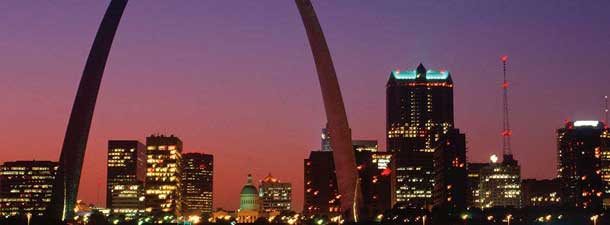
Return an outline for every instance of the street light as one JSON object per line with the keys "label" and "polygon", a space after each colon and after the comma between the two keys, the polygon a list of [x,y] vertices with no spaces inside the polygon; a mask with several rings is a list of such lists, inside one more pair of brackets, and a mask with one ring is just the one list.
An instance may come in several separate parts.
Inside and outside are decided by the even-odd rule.
{"label": "street light", "polygon": [[28,213],[30,212],[26,213],[27,221],[27,225],[30,225],[30,222],[32,217],[32,213]]}
{"label": "street light", "polygon": [[597,222],[599,215],[594,215],[590,217],[590,220],[593,221],[593,225],[597,225]]}
{"label": "street light", "polygon": [[464,224],[467,224],[468,214],[463,214],[461,217],[464,222]]}
{"label": "street light", "polygon": [[510,222],[512,218],[512,214],[508,214],[506,217],[507,221],[507,225],[510,225]]}

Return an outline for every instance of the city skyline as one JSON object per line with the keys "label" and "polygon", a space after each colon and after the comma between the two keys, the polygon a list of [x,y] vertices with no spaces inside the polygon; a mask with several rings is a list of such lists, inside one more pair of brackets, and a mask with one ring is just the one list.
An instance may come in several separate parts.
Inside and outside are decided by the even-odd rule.
{"label": "city skyline", "polygon": [[[230,24],[218,32],[194,32],[198,38],[229,38],[226,44],[236,44],[225,51],[206,44],[204,40],[187,39],[190,29],[168,27],[171,23],[182,24],[192,15],[173,15],[161,29],[153,26],[134,29],[152,15],[144,12],[151,7],[173,7],[177,11],[194,12],[182,7],[158,2],[148,5],[132,2],[117,37],[109,62],[99,107],[96,113],[84,168],[80,199],[102,205],[105,198],[97,195],[96,188],[103,188],[105,162],[94,160],[105,155],[106,141],[110,139],[134,139],[142,141],[145,136],[157,132],[176,135],[184,139],[186,153],[202,149],[216,156],[218,194],[214,206],[236,208],[240,184],[232,184],[231,180],[238,180],[249,172],[231,170],[232,164],[245,165],[258,180],[270,172],[294,184],[294,193],[302,193],[302,168],[300,164],[289,165],[306,157],[309,151],[318,148],[319,129],[326,124],[309,52],[293,2],[252,4],[254,12],[241,11],[249,8],[197,3],[197,7],[218,7],[222,10],[236,10],[246,18],[258,18],[256,13],[269,12],[260,7],[268,6],[283,7],[270,17],[284,17],[289,25],[266,19],[239,39],[231,35],[240,30]],[[364,12],[363,17],[370,19],[384,13],[365,10],[366,3],[354,8],[343,8],[347,3],[316,2],[336,64],[354,139],[374,139],[380,141],[380,149],[384,149],[384,84],[389,73],[394,69],[413,70],[421,61],[431,68],[443,67],[451,71],[455,84],[456,126],[467,134],[470,162],[485,162],[490,153],[501,154],[501,65],[498,57],[508,53],[513,130],[513,152],[522,165],[524,178],[549,178],[555,175],[556,161],[547,157],[556,153],[554,130],[562,126],[564,119],[601,119],[603,85],[610,82],[603,72],[610,69],[602,60],[608,55],[610,44],[600,40],[609,37],[607,30],[588,36],[597,48],[554,50],[554,44],[539,43],[546,54],[531,54],[530,50],[509,47],[519,43],[491,28],[485,30],[499,40],[480,43],[490,49],[478,49],[468,60],[458,59],[464,50],[443,40],[444,52],[432,45],[436,41],[419,40],[417,44],[379,31],[382,37],[358,36],[355,24],[331,14],[331,10],[346,12]],[[57,160],[70,106],[92,35],[105,7],[105,2],[64,5],[66,9],[55,7],[43,10],[24,3],[8,2],[16,10],[33,10],[45,16],[41,19],[27,18],[23,22],[15,12],[0,10],[11,21],[8,34],[0,37],[7,50],[0,61],[10,82],[0,103],[12,110],[0,112],[0,122],[14,128],[13,132],[3,136],[0,141],[20,151],[7,153],[0,161],[27,160]],[[598,9],[576,4],[575,13],[562,21],[573,19],[593,21],[604,19],[604,15],[588,18],[578,13],[596,13]],[[363,48],[371,55],[383,55],[382,50],[390,52],[383,60],[357,54],[363,43],[390,40],[378,49]],[[265,46],[288,46],[294,51],[276,50],[274,57],[253,59],[253,54],[265,49],[255,43]],[[392,22],[393,11],[389,5],[378,7],[391,13],[374,21],[389,24],[377,29],[392,33],[392,24],[412,23],[407,21]],[[506,14],[485,16],[499,20],[502,28],[511,28],[541,39],[542,33],[506,24]],[[557,34],[579,29],[561,24],[561,18],[554,27]],[[80,22],[60,14],[70,9],[78,11]],[[234,22],[238,25],[253,25],[239,18],[228,16],[226,23]],[[32,61],[42,65],[38,68],[24,68],[18,65]],[[287,32],[275,33],[273,26],[295,27]],[[433,19],[429,27],[421,31],[428,34],[433,27],[444,27]],[[302,205],[302,196],[295,195],[294,207],[298,210]],[[171,95],[154,93],[156,88],[176,91]],[[167,44],[171,38],[185,39],[186,44]],[[267,43],[257,32],[268,32],[272,39]],[[56,28],[67,32],[64,37],[50,33]],[[236,64],[228,55],[243,52]],[[294,89],[306,93],[308,97],[293,96]],[[230,112],[243,107],[253,110],[246,113]],[[283,158],[267,160],[271,153],[281,154]],[[565,3],[554,9],[567,10],[572,3]],[[162,46],[143,48],[141,41]],[[549,55],[553,50],[576,54]],[[362,60],[369,60],[375,66],[357,64]],[[569,38],[558,41],[564,44],[576,44]],[[130,130],[121,130],[116,127],[129,123]],[[461,39],[469,35],[449,30]],[[30,57],[20,51],[42,53]],[[527,158],[521,156],[532,152],[541,152]],[[246,139],[247,145],[231,142]],[[216,22],[223,21],[224,16],[216,15]],[[517,24],[526,25],[525,21],[515,18]],[[554,65],[560,62],[575,62],[568,65]],[[244,92],[227,91],[229,86]],[[142,87],[133,92],[128,89],[137,86]],[[558,81],[548,83],[549,78],[558,78]],[[510,4],[506,12],[515,12]],[[242,76],[254,76],[251,82]],[[195,50],[189,50],[187,45],[196,46]],[[479,7],[470,5],[466,11]],[[272,170],[278,166],[286,171]],[[583,26],[603,26],[582,23]],[[211,64],[201,62],[206,60],[211,58]],[[291,63],[300,59],[306,63]],[[35,137],[40,143],[30,143]],[[416,13],[413,19],[423,16]]]}

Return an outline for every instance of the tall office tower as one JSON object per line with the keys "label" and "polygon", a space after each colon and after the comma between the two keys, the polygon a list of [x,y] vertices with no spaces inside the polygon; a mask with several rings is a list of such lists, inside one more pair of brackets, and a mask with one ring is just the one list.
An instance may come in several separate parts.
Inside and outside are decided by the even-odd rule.
{"label": "tall office tower", "polygon": [[468,191],[467,200],[467,207],[479,207],[481,204],[479,189],[480,187],[480,173],[481,169],[489,165],[489,163],[467,163],[467,193]]}
{"label": "tall office tower", "polygon": [[283,182],[269,174],[268,176],[263,179],[260,183],[259,188],[259,195],[261,199],[262,207],[263,212],[277,212],[290,211],[292,208],[292,188],[291,183]]}
{"label": "tall office tower", "polygon": [[[356,153],[356,160],[358,173],[363,196],[363,205],[360,209],[361,213],[361,217],[366,218],[377,215],[391,208],[395,202],[394,182],[395,182],[393,158],[393,154],[384,152],[361,151]],[[333,158],[332,152],[320,151],[312,151],[308,159],[305,159],[304,172],[304,193],[305,199],[304,214],[309,215],[325,215],[332,216],[340,214],[339,208],[341,197],[338,193],[336,178],[334,171]]]}
{"label": "tall office tower", "polygon": [[383,213],[387,210],[391,209],[395,202],[395,194],[394,190],[395,184],[395,177],[393,160],[392,159],[394,154],[386,152],[362,151],[356,151],[356,157],[357,167],[359,175],[361,188],[362,188],[363,204],[361,208],[361,217],[371,219],[378,215]]}
{"label": "tall office tower", "polygon": [[127,217],[134,217],[139,213],[143,213],[144,207],[144,185],[146,174],[146,152],[144,144],[136,140],[110,140],[108,143],[107,172],[106,207],[110,209],[112,214],[123,215]]}
{"label": "tall office tower", "polygon": [[182,149],[182,142],[178,137],[172,136],[156,135],[152,135],[146,138],[147,152],[147,166],[145,194],[145,212],[156,217],[164,221],[174,221],[180,216],[182,207],[181,188],[181,179],[182,173],[181,169]]}
{"label": "tall office tower", "polygon": [[337,181],[334,171],[333,156],[331,151],[312,151],[309,156],[309,158],[304,160],[304,194],[305,198],[303,211],[305,215],[327,215],[331,216],[340,214],[340,198],[338,197]]}
{"label": "tall office tower", "polygon": [[520,168],[517,161],[513,160],[500,162],[499,164],[497,155],[492,155],[490,158],[491,163],[480,170],[479,196],[480,200],[479,208],[504,207],[508,207],[521,208],[521,191]]}
{"label": "tall office tower", "polygon": [[522,202],[524,207],[537,207],[558,206],[561,199],[559,195],[560,191],[560,184],[558,179],[546,180],[526,179],[522,181]]}
{"label": "tall office tower", "polygon": [[353,140],[352,143],[352,145],[355,151],[359,152],[364,151],[377,152],[378,150],[378,144],[377,140]]}
{"label": "tall office tower", "polygon": [[433,154],[435,149],[439,147],[439,141],[442,135],[454,127],[453,100],[453,83],[449,72],[443,70],[439,71],[427,70],[421,63],[416,70],[399,71],[397,70],[392,72],[387,84],[386,95],[386,123],[387,147],[389,152],[396,153],[397,201],[404,204],[417,207],[431,204],[434,181]]}
{"label": "tall office tower", "polygon": [[606,125],[598,121],[576,121],[572,122],[567,122],[564,127],[557,130],[558,162],[558,177],[562,188],[561,199],[563,203],[577,207],[598,209],[604,206],[610,206],[610,131]]}
{"label": "tall office tower", "polygon": [[203,214],[208,215],[212,213],[213,209],[213,155],[198,153],[188,153],[183,154],[182,165],[182,186],[183,190],[182,194],[183,204],[183,214],[186,216],[199,216]]}
{"label": "tall office tower", "polygon": [[49,161],[14,161],[12,162],[6,162],[0,166],[0,212],[2,216],[20,215],[24,216],[29,213],[35,216],[40,216],[44,215],[52,196],[52,189],[57,171],[58,167],[58,163]]}
{"label": "tall office tower", "polygon": [[435,207],[452,212],[460,212],[467,207],[468,194],[467,181],[468,175],[466,165],[466,144],[465,135],[457,129],[453,129],[441,137],[441,143],[434,153],[435,180],[434,185],[433,198]]}

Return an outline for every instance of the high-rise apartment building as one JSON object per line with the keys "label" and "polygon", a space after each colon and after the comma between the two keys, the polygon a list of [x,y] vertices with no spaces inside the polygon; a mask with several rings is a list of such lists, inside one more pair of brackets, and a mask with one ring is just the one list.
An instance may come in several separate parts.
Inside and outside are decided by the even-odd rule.
{"label": "high-rise apartment building", "polygon": [[108,143],[107,168],[106,207],[110,209],[112,214],[117,214],[132,217],[144,211],[144,185],[146,173],[146,150],[144,144],[136,140],[110,140]]}
{"label": "high-rise apartment building", "polygon": [[565,126],[557,130],[558,162],[558,177],[561,188],[561,201],[571,206],[577,207],[599,209],[605,206],[610,206],[610,131],[606,125],[599,121],[576,121],[572,122],[566,122]]}
{"label": "high-rise apartment building", "polygon": [[182,206],[181,184],[182,174],[181,168],[182,152],[183,145],[181,140],[176,136],[152,135],[146,138],[146,147],[147,165],[145,195],[145,209],[146,213],[156,216],[162,221],[176,221],[181,214]]}
{"label": "high-rise apartment building", "polygon": [[188,153],[183,154],[182,163],[182,186],[183,190],[182,194],[183,204],[183,211],[185,216],[199,216],[203,214],[210,215],[213,210],[213,156],[209,154],[195,153]]}
{"label": "high-rise apartment building", "polygon": [[268,176],[263,179],[260,183],[259,188],[259,195],[262,205],[262,211],[267,213],[272,212],[281,212],[288,211],[292,210],[292,187],[291,183],[283,182],[269,174]]}
{"label": "high-rise apartment building", "polygon": [[416,207],[432,205],[432,194],[434,183],[434,176],[433,153],[439,146],[440,137],[454,127],[453,100],[453,82],[449,72],[443,70],[437,71],[427,70],[421,63],[416,70],[392,71],[387,83],[386,96],[386,124],[387,146],[389,152],[396,153],[396,187],[397,202]]}
{"label": "high-rise apartment building", "polygon": [[23,215],[30,213],[35,216],[43,216],[51,200],[52,194],[52,189],[57,171],[58,167],[58,163],[49,161],[14,161],[6,162],[0,166],[0,213],[2,216]]}

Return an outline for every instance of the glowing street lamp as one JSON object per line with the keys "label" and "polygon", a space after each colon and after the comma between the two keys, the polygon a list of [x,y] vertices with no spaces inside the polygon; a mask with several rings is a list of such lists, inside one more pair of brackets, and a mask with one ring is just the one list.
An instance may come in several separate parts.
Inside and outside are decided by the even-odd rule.
{"label": "glowing street lamp", "polygon": [[28,213],[30,212],[26,213],[27,221],[27,225],[30,225],[30,222],[32,217],[32,213]]}
{"label": "glowing street lamp", "polygon": [[468,214],[462,214],[461,219],[463,220],[464,224],[467,224],[468,216],[469,218]]}
{"label": "glowing street lamp", "polygon": [[510,222],[512,218],[512,216],[513,215],[509,214],[506,216],[507,224],[508,225],[510,225]]}
{"label": "glowing street lamp", "polygon": [[599,215],[594,215],[590,217],[590,220],[593,221],[593,225],[597,225],[597,221],[599,217]]}

